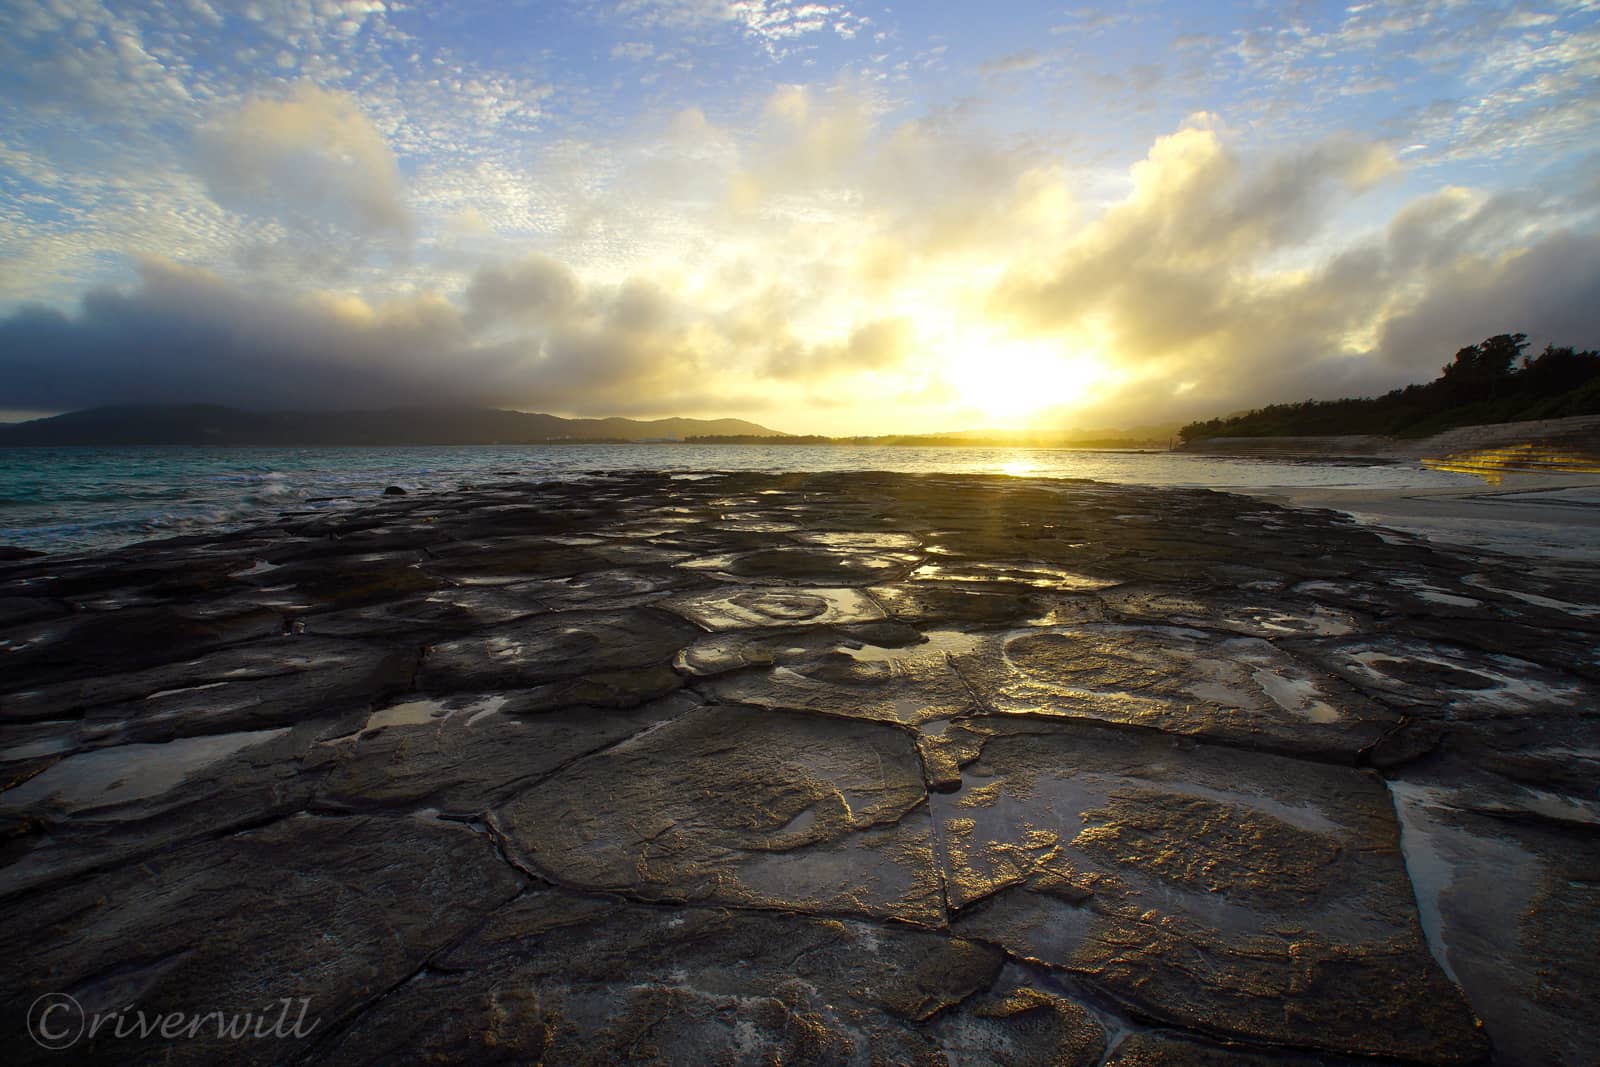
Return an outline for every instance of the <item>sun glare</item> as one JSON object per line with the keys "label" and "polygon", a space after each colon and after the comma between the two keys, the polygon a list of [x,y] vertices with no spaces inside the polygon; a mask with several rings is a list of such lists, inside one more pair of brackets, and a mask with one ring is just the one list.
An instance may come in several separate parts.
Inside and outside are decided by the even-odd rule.
{"label": "sun glare", "polygon": [[1105,378],[1105,370],[1099,359],[1056,344],[986,336],[951,351],[946,376],[958,394],[957,406],[977,410],[996,427],[1021,429],[1046,410],[1075,408],[1084,403],[1093,387]]}

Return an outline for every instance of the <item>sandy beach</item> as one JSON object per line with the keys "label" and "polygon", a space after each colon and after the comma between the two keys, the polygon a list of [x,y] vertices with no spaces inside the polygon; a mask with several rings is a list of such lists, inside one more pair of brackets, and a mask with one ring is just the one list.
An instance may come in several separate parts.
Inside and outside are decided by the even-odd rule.
{"label": "sandy beach", "polygon": [[1500,484],[1467,489],[1240,489],[1249,495],[1297,507],[1339,511],[1359,521],[1403,531],[1437,543],[1520,556],[1593,563],[1600,559],[1600,476],[1580,474],[1504,473],[1497,480]]}
{"label": "sandy beach", "polygon": [[1211,439],[1193,443],[1184,450],[1200,454],[1304,457],[1307,461],[1369,458],[1476,476],[1482,484],[1460,488],[1359,488],[1240,487],[1237,491],[1292,506],[1335,510],[1362,522],[1402,531],[1437,543],[1516,556],[1580,562],[1600,560],[1600,417],[1584,417],[1464,427],[1414,441],[1375,436]]}

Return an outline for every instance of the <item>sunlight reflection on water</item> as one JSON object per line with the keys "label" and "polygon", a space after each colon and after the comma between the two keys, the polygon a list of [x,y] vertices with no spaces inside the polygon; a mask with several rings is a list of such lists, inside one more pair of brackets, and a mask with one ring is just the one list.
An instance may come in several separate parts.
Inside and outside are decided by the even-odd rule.
{"label": "sunlight reflection on water", "polygon": [[1395,489],[1469,487],[1477,483],[1465,473],[1371,460],[1330,462],[1174,453],[1002,448],[768,445],[620,444],[363,448],[0,448],[0,543],[54,551],[105,548],[147,539],[266,522],[282,511],[333,508],[376,499],[389,484],[423,491],[562,477],[609,470],[702,471],[814,471],[869,470],[920,473],[980,473],[1032,477],[1086,478],[1122,484],[1232,488],[1299,487]]}
{"label": "sunlight reflection on water", "polygon": [[1591,452],[1556,446],[1530,443],[1498,448],[1490,448],[1451,454],[1445,457],[1423,459],[1423,463],[1429,470],[1474,475],[1491,485],[1502,485],[1506,473],[1521,471],[1600,474],[1600,457]]}

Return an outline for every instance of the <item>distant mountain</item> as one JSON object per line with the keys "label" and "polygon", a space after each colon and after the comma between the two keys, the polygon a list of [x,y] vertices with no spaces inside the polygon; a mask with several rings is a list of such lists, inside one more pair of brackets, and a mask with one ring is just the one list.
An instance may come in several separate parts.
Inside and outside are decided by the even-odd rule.
{"label": "distant mountain", "polygon": [[373,411],[329,412],[261,412],[211,405],[132,405],[94,408],[21,423],[0,424],[0,446],[78,445],[367,446],[483,444],[533,444],[571,442],[677,440],[691,436],[722,435],[786,436],[746,420],[674,418],[636,420],[624,418],[570,419],[546,414],[471,408],[401,408]]}
{"label": "distant mountain", "polygon": [[971,430],[916,434],[864,435],[841,437],[814,435],[784,435],[777,439],[752,435],[699,435],[685,438],[691,443],[743,445],[752,444],[936,447],[991,448],[1003,447],[1102,450],[1163,449],[1170,447],[1177,430],[1177,424],[1120,430],[1087,430],[1013,429]]}

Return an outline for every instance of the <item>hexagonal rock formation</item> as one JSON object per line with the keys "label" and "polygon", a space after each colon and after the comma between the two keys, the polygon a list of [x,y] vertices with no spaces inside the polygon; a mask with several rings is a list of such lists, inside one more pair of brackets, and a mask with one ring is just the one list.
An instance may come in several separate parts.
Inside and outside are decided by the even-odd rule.
{"label": "hexagonal rock formation", "polygon": [[[15,1062],[64,1062],[23,1033],[37,997],[65,993],[98,1028],[72,1046],[74,1062],[385,1062],[1080,1064],[1591,1063],[1600,1058],[1594,931],[1600,908],[1599,590],[1593,570],[1462,554],[1225,494],[979,477],[610,473],[569,481],[402,497],[218,536],[0,564],[0,948],[12,962],[0,987],[2,1042]],[[273,1021],[287,1001],[299,1025],[243,1041],[216,1028],[242,1011]],[[130,1024],[139,1014],[175,1024],[176,1037]]]}

